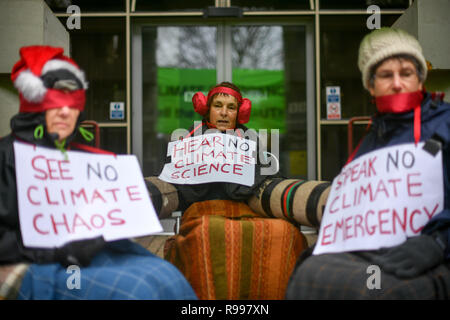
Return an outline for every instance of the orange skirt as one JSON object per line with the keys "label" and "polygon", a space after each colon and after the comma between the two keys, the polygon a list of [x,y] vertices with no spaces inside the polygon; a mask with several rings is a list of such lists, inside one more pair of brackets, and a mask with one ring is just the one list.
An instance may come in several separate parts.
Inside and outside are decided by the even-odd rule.
{"label": "orange skirt", "polygon": [[196,293],[199,299],[284,299],[287,285],[296,262],[302,251],[307,248],[307,242],[304,236],[295,226],[283,219],[264,218],[254,213],[245,203],[226,200],[211,200],[195,203],[190,206],[183,215],[179,234],[172,237],[166,242],[165,253],[165,258],[173,264],[184,274]]}

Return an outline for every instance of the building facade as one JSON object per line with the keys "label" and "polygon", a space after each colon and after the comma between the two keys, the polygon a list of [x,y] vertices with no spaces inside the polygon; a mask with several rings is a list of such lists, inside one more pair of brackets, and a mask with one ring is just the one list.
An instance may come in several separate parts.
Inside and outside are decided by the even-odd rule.
{"label": "building facade", "polygon": [[[351,118],[370,116],[376,111],[363,87],[357,64],[358,47],[362,37],[376,27],[391,26],[413,2],[409,0],[261,0],[257,1],[243,0],[148,1],[140,0],[77,1],[45,0],[47,4],[70,34],[70,54],[86,72],[90,85],[87,95],[87,119],[96,121],[100,128],[100,147],[120,153],[133,153],[137,155],[145,176],[158,175],[166,156],[166,147],[172,132],[178,128],[187,128],[200,118],[194,111],[191,102],[192,95],[198,91],[206,92],[217,82],[232,81],[242,89],[243,96],[251,99],[253,104],[251,120],[247,126],[267,135],[268,150],[279,155],[281,174],[287,177],[323,180],[332,180],[348,157],[348,125]],[[361,138],[367,121],[363,120],[354,123],[353,145]]]}

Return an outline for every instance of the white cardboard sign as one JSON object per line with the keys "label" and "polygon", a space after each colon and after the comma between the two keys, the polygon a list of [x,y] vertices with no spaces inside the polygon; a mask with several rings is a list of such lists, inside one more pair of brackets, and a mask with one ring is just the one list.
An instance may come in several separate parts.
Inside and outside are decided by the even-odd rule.
{"label": "white cardboard sign", "polygon": [[169,143],[167,154],[171,159],[170,163],[166,163],[159,177],[160,179],[171,183],[180,184],[197,184],[215,182],[227,182],[236,183],[248,186],[252,186],[254,182],[256,151],[256,142],[251,140],[227,134],[214,133],[195,136]]}
{"label": "white cardboard sign", "polygon": [[444,200],[444,191],[442,161],[442,152],[433,155],[423,149],[424,143],[420,142],[417,146],[413,144],[404,144],[380,149],[366,154],[347,164],[333,181],[325,209],[316,246],[313,254],[341,252],[360,250],[371,250],[398,245],[403,242],[409,237],[418,235],[426,223],[436,214],[443,210]]}
{"label": "white cardboard sign", "polygon": [[110,155],[94,154],[75,151],[67,151],[67,159],[61,151],[18,142],[14,142],[20,226],[25,247],[56,248],[72,240],[88,239],[101,235],[108,241],[147,235],[163,231],[148,194],[138,162],[134,155]]}

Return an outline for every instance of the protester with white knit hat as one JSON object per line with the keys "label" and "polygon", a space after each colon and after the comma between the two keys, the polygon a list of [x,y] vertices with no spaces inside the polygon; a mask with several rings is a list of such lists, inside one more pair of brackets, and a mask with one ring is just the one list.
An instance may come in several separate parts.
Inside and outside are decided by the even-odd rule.
{"label": "protester with white knit hat", "polygon": [[[366,35],[360,45],[358,63],[362,76],[363,85],[374,99],[377,111],[362,141],[350,156],[344,169],[351,168],[351,181],[355,180],[358,169],[359,161],[369,154],[374,162],[389,152],[404,148],[413,159],[418,159],[418,154],[426,160],[412,172],[407,170],[411,162],[397,170],[400,176],[392,174],[386,178],[392,188],[388,191],[379,172],[373,170],[365,185],[373,188],[363,189],[367,196],[359,208],[375,210],[361,210],[357,213],[350,207],[359,205],[356,200],[344,200],[340,207],[335,197],[328,200],[316,246],[300,258],[298,265],[291,278],[286,295],[287,299],[448,299],[450,291],[450,104],[443,101],[443,95],[426,92],[424,84],[427,73],[427,64],[419,42],[405,31],[392,28],[382,28]],[[442,174],[434,177],[429,189],[423,188],[421,177],[428,176],[442,166]],[[339,221],[335,230],[325,223],[327,215],[341,214],[346,218]],[[405,201],[416,196],[419,206],[409,208]],[[342,182],[338,177],[333,183],[332,189],[342,187]],[[332,250],[325,248],[335,241],[340,244]],[[379,270],[370,283],[372,270]]]}

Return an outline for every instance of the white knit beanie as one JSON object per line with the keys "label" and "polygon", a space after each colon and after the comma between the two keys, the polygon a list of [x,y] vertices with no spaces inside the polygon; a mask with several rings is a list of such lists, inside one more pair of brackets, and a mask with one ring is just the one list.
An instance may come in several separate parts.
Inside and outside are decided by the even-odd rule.
{"label": "white knit beanie", "polygon": [[401,29],[397,29],[384,27],[380,29],[375,30],[364,37],[360,45],[358,61],[358,66],[362,74],[362,78],[363,86],[368,90],[369,83],[370,71],[373,66],[385,59],[398,54],[407,54],[415,57],[423,69],[425,81],[427,73],[427,64],[422,52],[422,49],[417,39]]}

